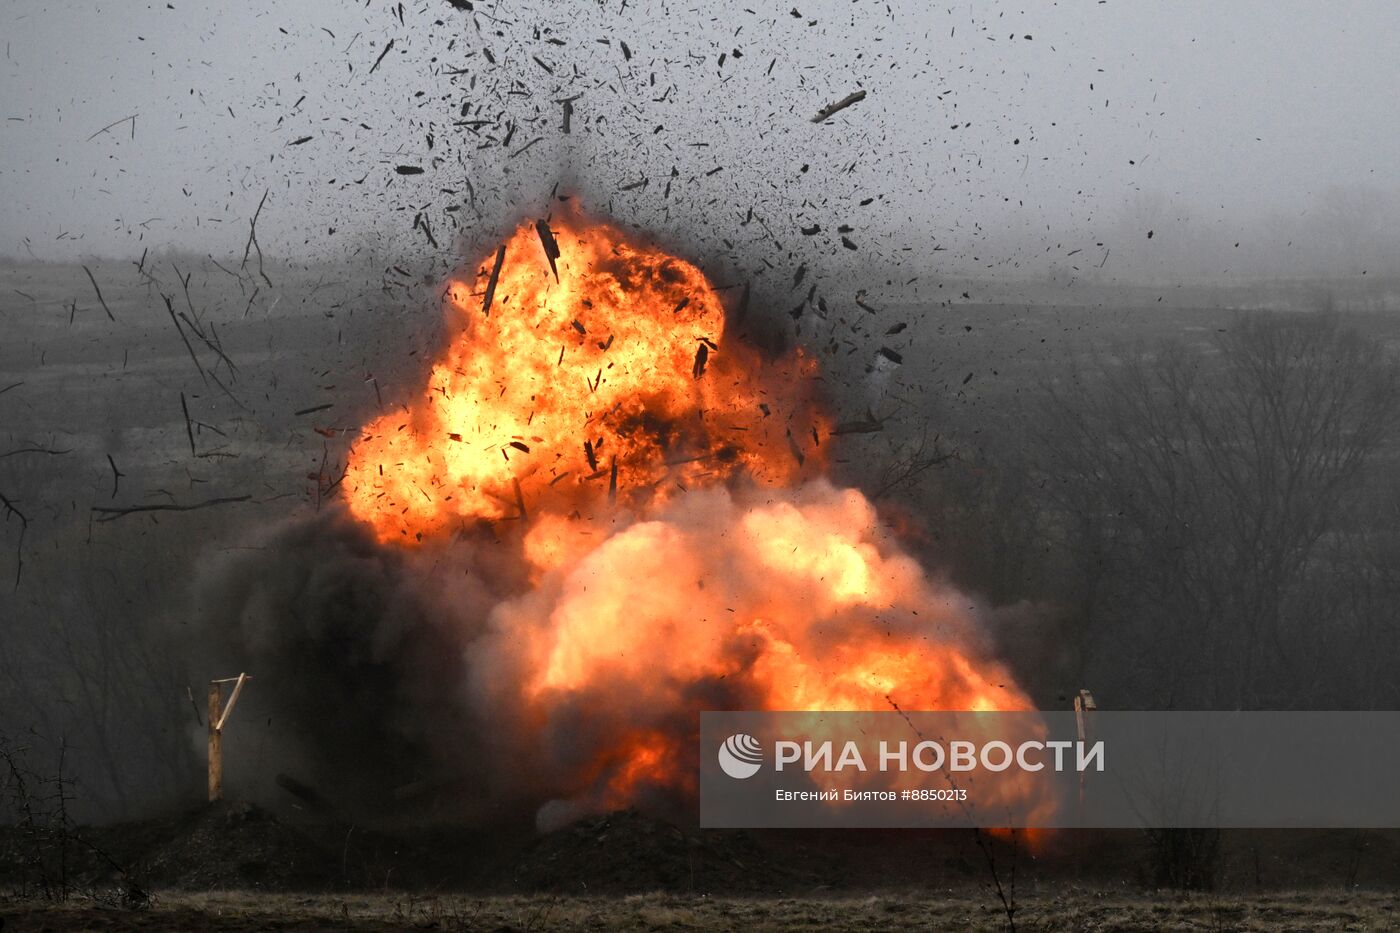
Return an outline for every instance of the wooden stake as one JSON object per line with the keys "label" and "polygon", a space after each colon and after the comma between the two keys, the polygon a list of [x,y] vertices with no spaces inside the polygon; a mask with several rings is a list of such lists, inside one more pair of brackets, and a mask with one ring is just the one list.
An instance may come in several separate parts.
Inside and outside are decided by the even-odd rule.
{"label": "wooden stake", "polygon": [[[1091,723],[1087,715],[1097,709],[1096,703],[1090,691],[1082,688],[1074,699],[1074,708],[1076,719],[1078,737],[1081,747],[1088,741],[1091,731]],[[1085,790],[1086,772],[1080,771],[1079,801],[1082,809]]]}
{"label": "wooden stake", "polygon": [[[208,730],[208,800],[213,803],[223,798],[222,752],[221,741],[223,731],[247,680],[252,679],[245,673],[240,673],[237,677],[213,680],[209,683],[207,716]],[[223,705],[222,688],[226,683],[235,683],[227,707]]]}
{"label": "wooden stake", "polygon": [[216,802],[222,799],[223,792],[222,783],[222,772],[221,731],[220,724],[222,700],[220,684],[216,681],[209,684],[207,719],[208,725],[208,797],[210,802]]}

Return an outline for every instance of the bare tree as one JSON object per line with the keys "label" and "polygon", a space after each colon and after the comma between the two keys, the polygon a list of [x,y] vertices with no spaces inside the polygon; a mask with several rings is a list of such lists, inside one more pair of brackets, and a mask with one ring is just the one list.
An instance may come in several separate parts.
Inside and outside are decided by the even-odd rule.
{"label": "bare tree", "polygon": [[1152,692],[1144,701],[1172,705],[1286,705],[1292,702],[1298,666],[1306,662],[1289,639],[1289,608],[1317,555],[1319,542],[1336,528],[1345,504],[1393,428],[1400,386],[1396,367],[1379,346],[1341,327],[1333,315],[1244,315],[1208,348],[1173,342],[1101,360],[1101,371],[1052,385],[1033,421],[1046,488],[1060,507],[1066,540],[1086,559],[1082,568],[1085,624],[1101,613],[1111,615],[1116,656],[1132,658],[1129,677]]}

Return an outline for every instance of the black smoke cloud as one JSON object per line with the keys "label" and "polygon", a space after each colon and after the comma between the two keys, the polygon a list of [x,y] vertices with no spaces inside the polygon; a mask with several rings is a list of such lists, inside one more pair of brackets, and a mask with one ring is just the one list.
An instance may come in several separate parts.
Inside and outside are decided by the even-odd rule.
{"label": "black smoke cloud", "polygon": [[469,646],[482,632],[491,607],[517,581],[508,561],[492,561],[493,552],[505,549],[484,528],[477,540],[458,540],[447,549],[408,551],[382,547],[340,509],[296,518],[262,531],[209,565],[196,584],[200,639],[215,671],[248,670],[254,677],[228,740],[256,748],[263,773],[246,775],[256,795],[272,773],[290,773],[342,807],[378,809],[403,785],[481,781],[483,769],[476,763],[482,724],[474,722],[461,688]]}

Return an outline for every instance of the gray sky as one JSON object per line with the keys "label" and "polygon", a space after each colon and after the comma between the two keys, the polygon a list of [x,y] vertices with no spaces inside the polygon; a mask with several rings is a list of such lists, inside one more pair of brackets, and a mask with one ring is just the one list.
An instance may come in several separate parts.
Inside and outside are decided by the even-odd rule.
{"label": "gray sky", "polygon": [[[932,4],[839,0],[817,3],[487,2],[462,12],[443,0],[368,3],[10,2],[4,8],[0,253],[70,259],[89,254],[136,255],[148,244],[241,255],[250,215],[268,191],[258,237],[268,253],[341,257],[372,242],[385,256],[430,253],[429,229],[442,252],[488,240],[519,213],[543,211],[556,180],[585,193],[590,207],[708,250],[768,249],[786,262],[856,263],[897,276],[941,268],[1036,276],[1093,268],[1109,249],[1126,277],[1393,273],[1400,186],[1400,7],[1392,2],[1109,2]],[[809,117],[859,87],[868,97],[817,126]],[[570,135],[562,133],[563,99],[574,96]]]}

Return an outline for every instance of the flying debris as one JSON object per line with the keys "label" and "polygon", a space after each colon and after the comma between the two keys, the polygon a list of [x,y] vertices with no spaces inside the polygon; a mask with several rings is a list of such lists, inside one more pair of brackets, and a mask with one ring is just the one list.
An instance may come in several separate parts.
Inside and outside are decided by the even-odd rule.
{"label": "flying debris", "polygon": [[867,91],[861,90],[852,93],[838,101],[828,105],[819,110],[815,116],[810,119],[812,123],[822,123],[835,114],[865,99]]}
{"label": "flying debris", "polygon": [[839,423],[832,429],[831,434],[835,436],[854,434],[868,434],[881,432],[890,416],[882,418],[875,416],[870,408],[867,408],[866,418],[852,420]]}
{"label": "flying debris", "polygon": [[561,255],[559,246],[547,220],[538,220],[535,224],[535,229],[542,245],[551,270],[557,283],[559,279],[556,261]]}

